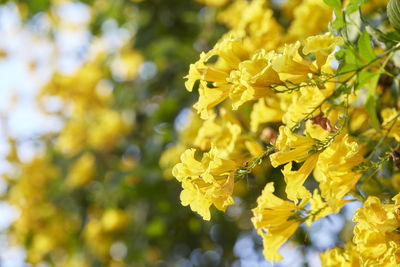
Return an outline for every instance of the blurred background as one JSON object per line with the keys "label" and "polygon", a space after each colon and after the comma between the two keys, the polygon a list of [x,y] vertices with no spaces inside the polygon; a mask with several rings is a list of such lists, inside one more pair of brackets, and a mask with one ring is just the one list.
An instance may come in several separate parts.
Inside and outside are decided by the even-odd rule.
{"label": "blurred background", "polygon": [[[207,222],[179,202],[180,184],[172,178],[170,156],[178,157],[182,149],[176,146],[177,135],[191,135],[185,129],[193,113],[190,108],[198,97],[185,91],[183,77],[187,74],[190,64],[197,60],[201,51],[208,51],[228,29],[218,21],[218,14],[230,1],[132,0],[98,1],[36,0],[2,1],[0,5],[0,262],[0,267],[40,266],[273,266],[262,256],[262,242],[254,230],[250,220],[256,197],[265,185],[265,179],[248,181],[234,205],[228,208],[226,214],[212,209],[212,220]],[[297,242],[289,242],[281,250],[285,260],[274,266],[319,266],[319,252],[342,242],[338,235],[346,235],[343,225],[349,224],[347,236],[352,230],[350,220],[358,203],[354,202],[346,206],[342,214],[332,215],[312,225],[312,229],[301,228],[294,238]],[[282,1],[270,5],[280,6]],[[163,150],[169,155],[162,157]]]}

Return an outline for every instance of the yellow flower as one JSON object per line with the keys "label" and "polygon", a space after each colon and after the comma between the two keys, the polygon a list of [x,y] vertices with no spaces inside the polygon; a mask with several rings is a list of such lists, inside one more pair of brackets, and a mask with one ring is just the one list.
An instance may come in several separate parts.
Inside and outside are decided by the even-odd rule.
{"label": "yellow flower", "polygon": [[225,100],[229,95],[230,85],[222,85],[218,87],[209,87],[206,81],[201,80],[199,84],[199,98],[197,102],[192,106],[197,110],[200,115],[201,119],[207,119],[210,115],[209,110]]}
{"label": "yellow flower", "polygon": [[76,117],[78,118],[73,118],[68,121],[64,128],[59,135],[55,145],[58,150],[65,154],[69,155],[73,155],[77,153],[81,150],[85,143],[86,137],[86,130],[85,119]]}
{"label": "yellow flower", "polygon": [[294,19],[289,28],[288,33],[288,40],[296,40],[305,38],[305,37],[318,34],[324,31],[328,28],[328,24],[332,18],[332,8],[328,7],[322,0],[305,0],[299,5],[295,8],[294,13]]}
{"label": "yellow flower", "polygon": [[273,183],[268,183],[263,190],[261,196],[258,197],[257,202],[257,207],[252,210],[254,217],[251,219],[258,232],[258,234],[262,236],[264,248],[263,252],[266,259],[270,261],[279,261],[283,258],[278,252],[279,247],[291,237],[298,227],[301,221],[295,219],[296,211],[299,207],[294,204],[294,203],[280,199],[273,194],[274,190]]}
{"label": "yellow flower", "polygon": [[159,161],[159,165],[163,171],[163,177],[169,179],[173,178],[172,171],[173,166],[175,166],[179,161],[179,156],[186,150],[186,146],[182,144],[178,144],[170,147],[165,150],[164,151],[161,156]]}
{"label": "yellow flower", "polygon": [[292,171],[292,163],[290,162],[284,166],[284,168],[282,171],[286,184],[286,193],[288,198],[296,203],[300,199],[307,199],[311,197],[311,194],[303,185],[306,180],[313,170],[316,164],[318,159],[319,153],[315,153],[307,158],[300,168],[300,169],[296,171]]}
{"label": "yellow flower", "polygon": [[339,45],[343,45],[344,42],[341,36],[334,36],[329,32],[322,35],[310,36],[305,40],[304,45],[302,51],[305,55],[312,53],[316,55],[316,64],[320,70],[322,66],[326,64],[329,55],[334,51],[335,47]]}
{"label": "yellow flower", "polygon": [[292,44],[285,44],[282,53],[276,53],[272,58],[272,68],[279,74],[280,80],[285,81],[289,81],[293,83],[300,83],[304,81],[308,78],[310,74],[317,72],[316,67],[310,62],[306,60],[299,54],[299,50],[301,46],[300,40]]}
{"label": "yellow flower", "polygon": [[82,116],[86,114],[87,110],[90,110],[102,107],[110,101],[109,97],[107,98],[98,93],[97,87],[99,83],[105,76],[104,70],[101,68],[102,64],[98,61],[102,61],[102,57],[99,57],[94,60],[87,63],[71,75],[65,75],[57,73],[53,76],[52,81],[44,87],[40,93],[39,98],[40,99],[45,96],[57,96],[64,100],[64,105],[72,110],[74,114],[80,115]]}
{"label": "yellow flower", "polygon": [[327,203],[323,201],[319,193],[318,194],[318,189],[315,189],[313,193],[312,197],[309,201],[310,203],[309,216],[306,221],[307,226],[310,226],[312,222],[324,217],[328,216],[329,214],[333,212],[333,210],[329,207]]}
{"label": "yellow flower", "polygon": [[271,50],[277,48],[281,41],[280,37],[283,31],[282,27],[275,19],[273,10],[269,8],[269,1],[263,0],[255,0],[250,2],[243,0],[235,0],[229,7],[219,14],[218,19],[221,22],[225,24],[231,29],[242,34],[244,46],[251,52],[261,49]]}
{"label": "yellow flower", "polygon": [[252,157],[258,157],[262,155],[263,151],[263,147],[256,141],[245,141],[245,146],[250,153]]}
{"label": "yellow flower", "polygon": [[358,252],[355,249],[352,243],[351,242],[346,245],[345,249],[344,249],[337,247],[334,248],[326,251],[320,254],[321,264],[322,267],[357,267],[361,266]]}
{"label": "yellow flower", "polygon": [[213,144],[218,148],[220,153],[227,157],[237,149],[241,142],[241,128],[238,124],[229,122],[223,119],[216,121],[216,115],[214,114],[207,119],[199,130],[197,136],[192,144],[198,147],[204,151],[209,150]]}
{"label": "yellow flower", "polygon": [[[222,12],[220,12],[217,18],[218,21],[226,25],[231,29],[239,27],[239,25],[242,22],[241,17],[243,13],[243,11],[251,4],[246,0],[234,0],[231,4],[226,7]],[[233,18],[238,18],[236,19],[231,19]]]}
{"label": "yellow flower", "polygon": [[234,178],[233,174],[229,174],[227,179],[218,179],[211,183],[205,181],[201,179],[188,180],[186,179],[182,181],[182,187],[183,189],[180,196],[183,207],[184,206],[190,205],[191,209],[196,212],[203,217],[204,220],[210,220],[211,217],[209,208],[213,203],[216,208],[222,211],[225,211],[226,207],[233,204],[234,202],[231,196],[233,191],[234,183]]}
{"label": "yellow flower", "polygon": [[91,216],[86,224],[82,233],[84,241],[91,251],[95,253],[97,257],[105,257],[109,256],[109,250],[113,241],[111,237],[105,233],[100,219]]}
{"label": "yellow flower", "polygon": [[292,104],[288,108],[288,109],[285,113],[282,118],[282,122],[286,124],[289,128],[294,126],[297,122],[301,120],[308,114],[312,112],[316,113],[320,111],[314,110],[324,101],[326,97],[323,91],[325,90],[321,90],[315,86],[307,86],[301,88],[299,92],[292,93]]}
{"label": "yellow flower", "polygon": [[276,142],[276,147],[280,150],[270,156],[271,164],[274,167],[293,161],[300,162],[305,160],[309,156],[309,152],[316,143],[316,141],[309,137],[300,135],[293,133],[288,127],[282,126],[279,129],[279,133],[278,138]]}
{"label": "yellow flower", "polygon": [[285,109],[286,111],[289,100],[291,101],[291,96],[287,94],[274,94],[263,98],[259,99],[257,103],[254,104],[250,117],[250,127],[252,132],[256,132],[260,124],[272,122],[281,122],[283,114]]}
{"label": "yellow flower", "polygon": [[213,204],[219,209],[224,211],[228,205],[234,204],[231,195],[233,191],[234,179],[232,171],[238,167],[238,164],[231,160],[224,158],[216,147],[212,146],[210,151],[203,154],[201,161],[195,160],[195,149],[189,149],[184,152],[181,157],[181,163],[178,163],[173,169],[173,174],[176,179],[182,183],[183,190],[181,193],[181,201],[184,206],[189,205],[193,211],[197,212],[206,220],[210,219],[209,207]]}
{"label": "yellow flower", "polygon": [[399,227],[400,219],[398,210],[399,206],[392,204],[382,204],[381,200],[376,197],[370,196],[364,203],[362,208],[357,209],[352,220],[368,225],[368,228],[373,229],[380,231],[394,231]]}
{"label": "yellow flower", "polygon": [[354,227],[354,236],[353,241],[360,256],[361,266],[398,266],[400,263],[400,234],[396,231],[400,225],[400,221],[399,206],[396,204],[382,204],[379,198],[369,196],[364,203],[364,206],[356,210],[353,220],[359,223]]}
{"label": "yellow flower", "polygon": [[187,149],[182,154],[180,158],[182,163],[178,163],[173,169],[173,176],[179,181],[183,181],[185,178],[190,177],[200,177],[200,176],[203,172],[204,168],[203,167],[202,162],[197,161],[195,158],[195,154],[196,150],[194,149]]}
{"label": "yellow flower", "polygon": [[236,109],[245,102],[258,99],[272,93],[272,92],[269,88],[270,85],[281,83],[278,73],[272,69],[271,60],[271,53],[268,53],[263,50],[258,50],[252,57],[250,60],[246,60],[240,63],[237,70],[230,73],[230,78],[226,79],[233,84],[232,85],[229,96],[233,101],[233,109]]}
{"label": "yellow flower", "polygon": [[242,10],[241,15],[240,23],[236,29],[245,33],[246,39],[245,37],[243,41],[246,47],[250,51],[255,51],[259,49],[264,49],[269,50],[277,48],[281,41],[281,37],[283,30],[282,26],[278,23],[274,16],[274,11],[269,8],[269,1],[265,0],[255,0],[250,3],[247,8]]}
{"label": "yellow flower", "polygon": [[100,150],[106,150],[114,148],[119,140],[126,134],[129,129],[129,125],[125,121],[122,115],[116,111],[109,109],[102,109],[95,112],[94,116],[89,119],[92,119],[88,122],[89,126],[87,132],[87,141],[90,146],[95,149]]}
{"label": "yellow flower", "polygon": [[[187,80],[185,84],[188,91],[192,91],[194,85],[196,81],[200,80],[199,89],[199,100],[194,106],[203,119],[208,118],[208,110],[215,106],[228,97],[230,86],[227,82],[231,71],[238,68],[240,62],[248,58],[249,54],[242,44],[242,39],[237,37],[237,34],[233,33],[228,33],[215,45],[213,49],[206,53],[201,53],[199,61],[190,65],[189,74],[185,77]],[[217,57],[217,61],[214,63],[208,63],[209,59]],[[212,88],[207,84],[212,83]]]}
{"label": "yellow flower", "polygon": [[352,170],[355,166],[359,165],[364,160],[357,142],[348,135],[343,134],[336,137],[335,139],[324,151],[320,153],[318,162],[314,171],[314,178],[320,183],[321,195],[327,201],[329,206],[336,212],[344,205],[342,198],[353,189],[358,180],[362,175]]}
{"label": "yellow flower", "polygon": [[394,108],[386,108],[382,110],[381,115],[383,120],[382,125],[382,131],[387,132],[393,124],[393,126],[390,131],[388,135],[389,137],[393,137],[398,142],[400,142],[400,121],[398,117],[396,120],[396,116],[398,116],[399,112]]}

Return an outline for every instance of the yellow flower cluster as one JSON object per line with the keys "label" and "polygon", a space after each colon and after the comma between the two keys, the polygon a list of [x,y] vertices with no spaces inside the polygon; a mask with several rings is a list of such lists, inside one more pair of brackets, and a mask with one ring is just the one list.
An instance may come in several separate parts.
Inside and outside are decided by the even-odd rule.
{"label": "yellow flower cluster", "polygon": [[[389,106],[381,111],[382,122],[380,131],[372,128],[366,131],[370,124],[369,111],[358,103],[363,92],[356,91],[351,94],[345,86],[349,81],[355,86],[353,70],[340,75],[333,66],[334,52],[336,48],[345,44],[342,37],[326,32],[333,10],[319,0],[304,0],[296,8],[287,3],[283,5],[278,20],[268,1],[258,0],[250,1],[236,0],[220,13],[218,19],[230,29],[209,51],[201,53],[199,60],[190,66],[185,85],[188,91],[198,90],[199,97],[193,107],[198,116],[192,114],[187,126],[180,134],[179,143],[168,149],[161,159],[160,164],[165,170],[175,163],[171,173],[182,185],[181,201],[184,206],[189,206],[206,220],[211,218],[210,209],[212,205],[223,212],[233,202],[234,187],[249,173],[259,178],[256,167],[269,153],[270,165],[263,169],[281,168],[285,185],[286,200],[273,194],[275,190],[273,182],[267,183],[254,208],[252,222],[264,242],[264,255],[267,260],[278,261],[282,259],[278,252],[279,247],[292,236],[302,222],[309,226],[316,220],[340,211],[347,202],[346,195],[351,194],[360,197],[355,184],[359,182],[366,164],[365,153],[369,149],[363,139],[354,134],[365,131],[365,135],[374,138],[393,138],[399,140],[398,110]],[[396,266],[397,262],[397,206],[380,203],[377,198],[368,198],[364,207],[356,213],[354,220],[359,222],[355,229],[354,243],[348,245],[345,252],[335,249],[324,253],[321,257],[327,266],[344,266],[351,261],[354,266]],[[180,163],[170,158],[181,153]],[[377,71],[373,65],[370,70]],[[281,24],[285,19],[289,23]]]}
{"label": "yellow flower cluster", "polygon": [[353,219],[357,224],[354,229],[354,236],[352,242],[348,244],[344,250],[337,248],[324,252],[321,256],[322,266],[398,266],[400,263],[400,234],[398,230],[400,226],[400,215],[399,211],[400,205],[399,201],[400,195],[399,194],[394,197],[395,204],[383,204],[379,198],[371,196],[364,202],[364,206],[358,209],[355,214]]}

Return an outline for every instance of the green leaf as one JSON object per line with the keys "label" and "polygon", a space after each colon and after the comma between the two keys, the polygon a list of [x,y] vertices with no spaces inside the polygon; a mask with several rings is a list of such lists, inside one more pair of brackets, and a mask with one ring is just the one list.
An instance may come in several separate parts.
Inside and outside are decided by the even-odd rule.
{"label": "green leaf", "polygon": [[335,19],[332,24],[332,28],[335,30],[338,30],[344,26],[345,24],[344,18],[342,13],[339,11],[335,9],[334,11],[335,17]]}
{"label": "green leaf", "polygon": [[329,6],[330,7],[337,9],[340,9],[342,6],[342,4],[340,0],[323,0],[325,4]]}
{"label": "green leaf", "polygon": [[360,1],[358,0],[350,0],[349,4],[346,7],[346,13],[349,14],[353,13],[359,9],[359,7]]}
{"label": "green leaf", "polygon": [[388,5],[387,8],[387,13],[389,20],[390,24],[398,31],[400,31],[400,0],[391,0]]}
{"label": "green leaf", "polygon": [[372,27],[369,25],[366,26],[366,31],[377,40],[383,43],[390,47],[396,44],[395,40],[393,40],[390,36],[390,35],[384,33],[376,28]]}
{"label": "green leaf", "polygon": [[364,85],[371,80],[371,79],[375,74],[376,73],[362,72],[357,74],[354,87],[354,90],[358,90],[361,89],[363,85]]}
{"label": "green leaf", "polygon": [[358,41],[358,45],[359,51],[362,57],[369,62],[370,61],[374,60],[376,57],[376,55],[373,48],[371,44],[370,35],[369,36],[368,32],[364,31],[361,35]]}
{"label": "green leaf", "polygon": [[340,62],[340,64],[337,70],[337,73],[340,74],[347,73],[353,71],[357,71],[358,67],[362,65],[362,63],[356,56],[354,51],[353,53],[353,49],[349,48],[347,49],[342,49],[338,51],[335,55],[336,59]]}
{"label": "green leaf", "polygon": [[389,32],[385,35],[390,39],[394,41],[399,42],[400,42],[400,32],[396,31],[391,31],[393,32]]}
{"label": "green leaf", "polygon": [[367,96],[365,104],[365,107],[369,116],[371,120],[372,125],[375,129],[380,130],[380,125],[376,112],[376,89],[377,85],[380,75],[379,71],[378,73],[374,73],[373,77],[371,78],[369,87],[368,88]]}

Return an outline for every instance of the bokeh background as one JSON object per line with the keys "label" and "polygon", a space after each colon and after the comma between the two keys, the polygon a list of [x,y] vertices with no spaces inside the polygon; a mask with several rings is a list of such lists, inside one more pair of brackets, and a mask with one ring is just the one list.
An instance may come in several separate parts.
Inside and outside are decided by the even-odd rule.
{"label": "bokeh background", "polygon": [[[230,1],[158,0],[134,1],[124,0],[106,1],[21,0],[17,1],[0,1],[0,267],[39,266],[273,266],[262,256],[262,244],[249,219],[256,199],[265,184],[265,180],[249,179],[240,197],[235,197],[235,204],[224,213],[214,210],[211,222],[204,221],[187,207],[181,206],[179,198],[180,184],[171,177],[169,157],[161,157],[164,150],[175,156],[174,148],[178,135],[191,135],[185,129],[192,114],[191,107],[198,97],[185,91],[183,77],[187,74],[189,65],[198,59],[200,52],[209,50],[227,29],[218,19],[219,12]],[[296,243],[289,242],[280,250],[285,259],[274,266],[319,266],[319,252],[347,240],[352,230],[351,218],[358,203],[352,201],[342,212],[316,222],[310,229],[300,228],[295,237]],[[276,1],[271,6],[281,6],[283,1]]]}

